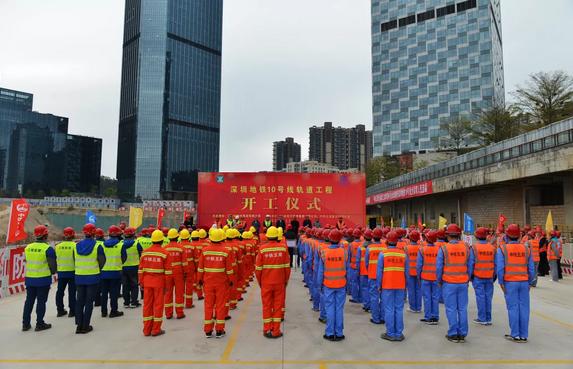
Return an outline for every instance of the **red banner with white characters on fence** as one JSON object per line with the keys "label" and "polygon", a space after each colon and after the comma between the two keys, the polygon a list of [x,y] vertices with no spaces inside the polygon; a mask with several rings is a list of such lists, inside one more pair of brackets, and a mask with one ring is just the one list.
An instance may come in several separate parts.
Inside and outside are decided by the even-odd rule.
{"label": "red banner with white characters on fence", "polygon": [[401,200],[405,199],[418,197],[428,195],[433,193],[432,185],[432,181],[425,181],[419,183],[375,194],[367,197],[366,200],[366,205],[371,205],[393,201]]}
{"label": "red banner with white characters on fence", "polygon": [[25,223],[29,213],[30,207],[25,199],[18,199],[11,202],[11,208],[8,226],[7,239],[7,244],[14,243],[26,239],[27,235],[25,231]]}
{"label": "red banner with white characters on fence", "polygon": [[338,174],[279,173],[266,172],[262,173],[200,173],[198,183],[198,223],[209,226],[218,220],[224,222],[229,215],[243,216],[248,223],[256,218],[262,223],[265,215],[270,215],[274,221],[279,216],[283,216],[288,224],[292,218],[297,218],[301,224],[305,216],[309,216],[312,220],[319,219],[322,225],[335,225],[339,217],[343,218],[346,226],[363,225],[365,220],[365,177],[363,173]]}

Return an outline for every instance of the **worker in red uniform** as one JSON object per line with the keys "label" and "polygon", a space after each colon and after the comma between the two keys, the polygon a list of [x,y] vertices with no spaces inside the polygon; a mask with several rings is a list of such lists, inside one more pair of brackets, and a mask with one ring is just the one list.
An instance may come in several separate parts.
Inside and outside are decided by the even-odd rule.
{"label": "worker in red uniform", "polygon": [[267,229],[266,236],[267,242],[260,245],[259,252],[256,259],[255,266],[255,272],[257,281],[261,289],[263,324],[263,333],[266,338],[278,338],[282,336],[280,325],[283,317],[283,311],[287,284],[290,277],[290,257],[287,249],[281,245],[278,239],[279,233],[276,227],[272,226]]}
{"label": "worker in red uniform", "polygon": [[[168,231],[167,239],[168,238],[170,242],[163,247],[169,254],[169,260],[171,263],[172,274],[166,277],[165,310],[166,319],[171,319],[173,315],[174,306],[177,319],[181,319],[185,318],[184,309],[184,286],[185,275],[184,271],[187,267],[187,262],[184,257],[184,251],[182,247],[178,242],[179,234],[177,230],[173,228]],[[173,296],[175,293],[175,305],[173,302]]]}
{"label": "worker in red uniform", "polygon": [[420,280],[418,279],[417,270],[417,259],[420,246],[420,233],[416,230],[411,230],[409,236],[409,241],[404,249],[406,252],[409,265],[409,274],[407,280],[408,302],[409,303],[408,312],[421,313],[422,309],[422,297]]}
{"label": "worker in red uniform", "polygon": [[210,245],[203,248],[197,269],[198,275],[197,282],[204,292],[205,299],[204,308],[204,332],[207,339],[213,337],[213,327],[216,332],[215,338],[221,338],[225,336],[225,318],[227,313],[226,304],[227,290],[233,286],[230,277],[233,273],[232,260],[228,248],[222,244],[224,237],[224,230],[212,228],[209,232]]}
{"label": "worker in red uniform", "polygon": [[495,247],[491,243],[487,242],[487,229],[483,227],[479,227],[475,232],[475,236],[477,241],[472,248],[475,261],[472,282],[476,297],[477,313],[478,317],[472,321],[476,324],[487,325],[492,325],[492,318],[491,314],[492,310],[493,286],[495,279]]}
{"label": "worker in red uniform", "polygon": [[[198,230],[199,234],[199,239],[194,249],[195,254],[194,255],[195,262],[197,266],[201,257],[203,248],[210,245],[207,232],[202,228]],[[198,280],[198,271],[195,275],[196,286],[196,290],[197,298],[199,301],[204,299],[204,295],[202,289],[197,282]]]}
{"label": "worker in red uniform", "polygon": [[230,249],[232,257],[232,264],[234,272],[230,277],[234,286],[228,291],[228,300],[229,310],[235,310],[237,307],[239,295],[239,291],[237,289],[239,274],[240,272],[239,267],[240,255],[240,251],[236,237],[238,232],[233,228],[228,228],[225,232],[226,239],[224,244]]}
{"label": "worker in red uniform", "polygon": [[[193,294],[196,287],[195,280],[196,269],[195,256],[195,244],[199,239],[199,231],[194,231],[190,234],[187,229],[182,229],[180,233],[180,245],[183,249],[183,259],[187,262],[187,266],[184,269],[184,277],[185,275],[184,286],[185,290],[184,295],[184,302],[185,308],[193,308]],[[190,237],[192,241],[188,241]]]}
{"label": "worker in red uniform", "polygon": [[252,277],[254,270],[255,252],[255,242],[253,234],[251,230],[243,232],[242,237],[244,243],[245,253],[243,259],[244,275],[243,279],[244,287],[244,292],[246,292],[246,287],[248,287]]}
{"label": "worker in red uniform", "polygon": [[166,282],[166,277],[171,275],[172,271],[168,253],[162,246],[164,239],[163,233],[159,230],[154,230],[151,236],[152,246],[145,250],[141,255],[138,273],[140,286],[144,289],[143,320],[143,334],[146,336],[160,336],[166,332],[161,329],[162,325],[164,305],[164,293]]}

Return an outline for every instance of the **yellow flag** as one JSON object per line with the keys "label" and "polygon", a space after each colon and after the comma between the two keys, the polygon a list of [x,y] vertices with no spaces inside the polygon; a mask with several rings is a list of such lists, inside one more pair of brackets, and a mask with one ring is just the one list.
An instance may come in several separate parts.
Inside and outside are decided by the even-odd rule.
{"label": "yellow flag", "polygon": [[549,210],[546,221],[545,226],[547,234],[549,235],[550,232],[554,230],[554,226],[552,216],[551,210]]}
{"label": "yellow flag", "polygon": [[142,208],[130,207],[129,223],[129,227],[137,228],[142,225],[143,217],[143,210]]}
{"label": "yellow flag", "polygon": [[390,223],[391,222],[390,226],[393,230],[394,226],[393,218],[391,218],[391,219]]}
{"label": "yellow flag", "polygon": [[439,216],[439,224],[438,229],[443,229],[447,224],[447,219],[445,217]]}

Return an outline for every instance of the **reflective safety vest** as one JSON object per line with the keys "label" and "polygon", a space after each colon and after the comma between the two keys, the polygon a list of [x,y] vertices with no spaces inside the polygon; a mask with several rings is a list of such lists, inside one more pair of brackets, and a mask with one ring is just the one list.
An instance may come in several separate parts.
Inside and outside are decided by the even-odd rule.
{"label": "reflective safety vest", "polygon": [[509,244],[502,245],[501,248],[505,261],[504,272],[504,281],[513,282],[524,281],[528,281],[528,261],[530,254],[530,250],[521,243],[507,243]]}
{"label": "reflective safety vest", "polygon": [[55,249],[57,265],[57,272],[72,272],[75,270],[73,254],[76,244],[74,241],[64,241],[56,245]]}
{"label": "reflective safety vest", "polygon": [[475,259],[474,276],[479,278],[486,279],[492,279],[494,275],[494,268],[495,248],[492,244],[488,243],[478,243],[473,245]]}
{"label": "reflective safety vest", "polygon": [[365,245],[363,244],[359,247],[361,251],[359,252],[361,253],[360,258],[360,262],[359,275],[362,276],[367,276],[368,274],[367,266],[366,266],[365,262],[365,258],[367,247],[363,246]]}
{"label": "reflective safety vest", "polygon": [[417,274],[416,268],[417,262],[417,257],[420,246],[421,245],[415,244],[410,244],[405,246],[405,250],[408,256],[409,270],[409,275],[412,276],[416,276]]}
{"label": "reflective safety vest", "polygon": [[422,255],[423,261],[421,275],[421,280],[432,281],[437,281],[436,272],[436,262],[439,248],[436,246],[429,246],[427,245],[422,247],[420,251]]}
{"label": "reflective safety vest", "polygon": [[323,258],[324,266],[324,278],[323,283],[325,287],[332,288],[342,288],[346,286],[346,256],[343,247],[339,247],[334,249],[328,248],[324,250]]}
{"label": "reflective safety vest", "polygon": [[467,283],[469,280],[468,271],[469,247],[461,241],[457,243],[448,243],[441,247],[444,256],[443,281],[449,283],[458,284]]}
{"label": "reflective safety vest", "polygon": [[376,279],[378,260],[379,254],[386,248],[381,244],[370,244],[368,248],[369,256],[369,262],[367,267],[368,269],[368,278],[371,279]]}
{"label": "reflective safety vest", "polygon": [[147,237],[140,237],[136,240],[136,244],[142,245],[141,246],[143,250],[144,251],[151,247],[152,245],[152,243],[151,238]]}
{"label": "reflective safety vest", "polygon": [[25,278],[42,278],[51,276],[51,272],[47,261],[46,252],[50,246],[43,242],[37,242],[29,244],[24,251],[26,262]]}
{"label": "reflective safety vest", "polygon": [[102,271],[121,271],[122,269],[121,252],[123,241],[119,241],[118,243],[111,247],[103,247],[104,252],[106,259],[105,265],[103,266]]}
{"label": "reflective safety vest", "polygon": [[529,245],[532,255],[533,261],[538,263],[539,261],[540,263],[540,240],[538,239],[533,239],[529,240]]}
{"label": "reflective safety vest", "polygon": [[397,248],[403,250],[404,250],[408,243],[406,242],[408,241],[403,240],[399,240],[396,245]]}
{"label": "reflective safety vest", "polygon": [[97,258],[97,253],[100,246],[97,242],[93,248],[91,253],[87,255],[81,255],[77,253],[77,248],[78,247],[74,248],[75,270],[75,275],[96,275],[100,274],[100,270]]}
{"label": "reflective safety vest", "polygon": [[135,242],[131,247],[127,248],[126,249],[127,258],[123,266],[127,267],[132,266],[138,266],[140,263],[140,256],[138,251],[137,242]]}
{"label": "reflective safety vest", "polygon": [[383,261],[383,272],[382,289],[404,289],[406,286],[405,274],[406,254],[404,250],[396,248],[388,248],[383,251],[384,258]]}
{"label": "reflective safety vest", "polygon": [[350,244],[350,265],[352,269],[356,269],[356,261],[358,249],[360,247],[361,243],[360,241],[355,241]]}
{"label": "reflective safety vest", "polygon": [[547,256],[549,261],[557,260],[561,257],[560,242],[556,240],[552,239],[548,241]]}

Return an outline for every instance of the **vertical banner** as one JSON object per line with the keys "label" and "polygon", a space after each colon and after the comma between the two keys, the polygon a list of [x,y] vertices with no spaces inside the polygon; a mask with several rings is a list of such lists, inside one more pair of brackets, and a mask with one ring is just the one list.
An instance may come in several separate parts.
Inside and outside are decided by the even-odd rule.
{"label": "vertical banner", "polygon": [[8,226],[7,238],[6,242],[8,244],[23,240],[27,238],[27,234],[25,231],[25,223],[29,213],[30,208],[28,204],[25,199],[18,199],[12,201]]}
{"label": "vertical banner", "polygon": [[444,217],[440,215],[439,218],[439,222],[438,229],[443,229],[447,224],[447,219]]}
{"label": "vertical banner", "polygon": [[423,224],[421,215],[418,215],[417,224],[419,229],[422,230],[423,228]]}
{"label": "vertical banner", "polygon": [[464,232],[471,235],[472,234],[474,233],[475,229],[475,224],[473,219],[469,214],[465,213],[464,214]]}
{"label": "vertical banner", "polygon": [[85,219],[86,217],[85,223],[89,224],[93,224],[95,225],[97,220],[96,216],[91,210],[87,210],[86,212]]}
{"label": "vertical banner", "polygon": [[157,219],[157,227],[160,228],[162,227],[162,221],[165,214],[165,210],[164,208],[160,208],[159,210],[158,208]]}
{"label": "vertical banner", "polygon": [[139,228],[142,224],[143,218],[143,209],[141,208],[134,207],[130,207],[129,222],[129,227],[135,228],[135,229]]}
{"label": "vertical banner", "polygon": [[182,224],[183,223],[185,223],[188,217],[192,215],[192,213],[187,211],[188,210],[185,210],[183,216]]}
{"label": "vertical banner", "polygon": [[552,214],[551,210],[549,210],[546,220],[545,229],[547,233],[548,237],[550,234],[550,232],[554,230],[554,226],[553,221]]}

